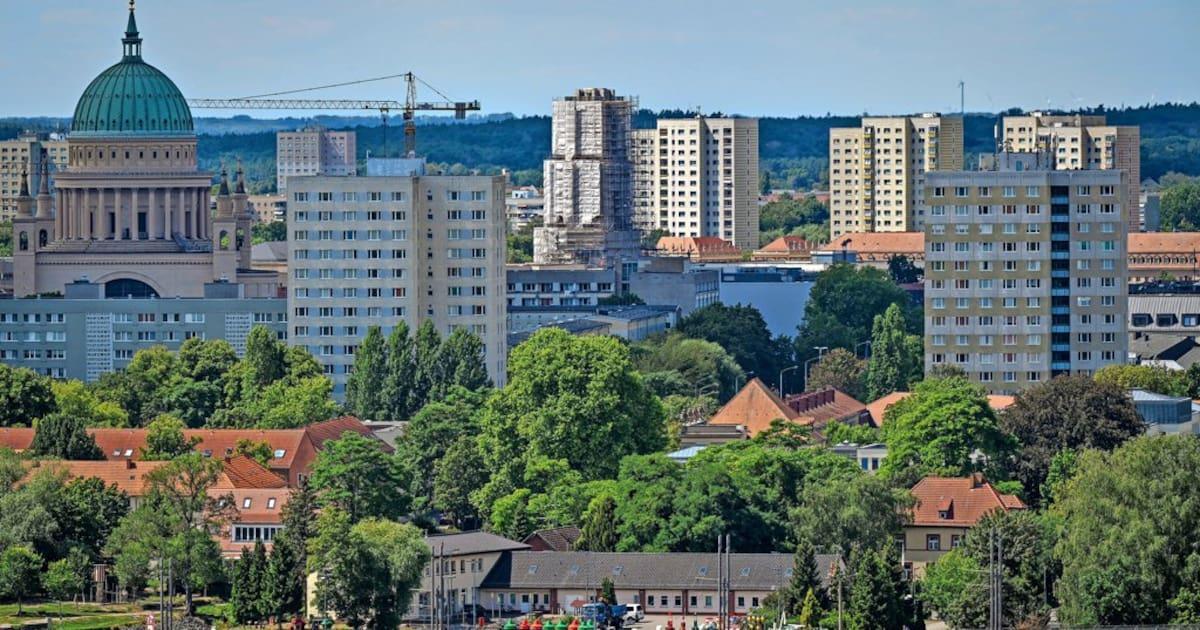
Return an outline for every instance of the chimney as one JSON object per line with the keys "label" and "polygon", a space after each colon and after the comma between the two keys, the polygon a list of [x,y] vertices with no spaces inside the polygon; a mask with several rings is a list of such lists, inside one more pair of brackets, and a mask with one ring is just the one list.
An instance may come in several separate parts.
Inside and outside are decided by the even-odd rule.
{"label": "chimney", "polygon": [[975,472],[971,474],[971,489],[977,489],[981,487],[986,484],[986,480],[982,472]]}
{"label": "chimney", "polygon": [[127,470],[132,470],[136,469],[136,461],[132,459],[125,460],[126,467]]}

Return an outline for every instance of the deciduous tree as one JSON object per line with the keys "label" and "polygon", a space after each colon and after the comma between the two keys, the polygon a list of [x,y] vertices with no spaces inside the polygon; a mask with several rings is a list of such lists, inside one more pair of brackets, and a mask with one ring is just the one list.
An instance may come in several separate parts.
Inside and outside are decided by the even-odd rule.
{"label": "deciduous tree", "polygon": [[384,397],[388,405],[390,420],[407,420],[417,409],[414,404],[417,397],[414,352],[414,343],[410,336],[409,329],[405,321],[399,321],[388,337],[387,349],[386,372],[383,388]]}
{"label": "deciduous tree", "polygon": [[6,364],[0,364],[0,426],[31,426],[33,421],[56,410],[56,403],[49,378],[41,376],[26,368],[14,368]]}
{"label": "deciduous tree", "polygon": [[907,333],[904,312],[898,304],[893,303],[880,315],[876,316],[872,327],[871,354],[868,364],[866,379],[867,397],[873,400],[896,391],[907,390],[912,382],[919,379],[922,371],[923,351],[920,337]]}
{"label": "deciduous tree", "polygon": [[35,433],[30,449],[36,455],[55,459],[76,460],[103,460],[104,456],[91,435],[87,433],[86,427],[81,419],[56,412],[38,420],[35,426]]}
{"label": "deciduous tree", "polygon": [[835,388],[857,399],[864,400],[866,395],[865,385],[866,371],[866,362],[857,358],[852,352],[842,348],[835,348],[823,355],[821,359],[813,364],[808,375],[805,391],[818,391],[829,388]]}
{"label": "deciduous tree", "polygon": [[40,584],[40,574],[43,563],[42,558],[29,547],[20,545],[12,545],[0,552],[0,596],[13,599],[17,602],[17,617],[23,615],[23,603],[27,597],[37,592]]}
{"label": "deciduous tree", "polygon": [[353,370],[347,379],[346,388],[346,406],[350,412],[365,421],[381,421],[390,419],[386,405],[385,388],[387,358],[384,338],[378,326],[369,326],[366,334],[355,353]]}
{"label": "deciduous tree", "polygon": [[345,512],[353,523],[369,517],[398,518],[407,512],[410,499],[405,489],[408,481],[404,476],[402,467],[397,459],[384,452],[381,441],[354,433],[346,433],[341,438],[327,442],[313,465],[310,481],[322,506],[335,507]]}

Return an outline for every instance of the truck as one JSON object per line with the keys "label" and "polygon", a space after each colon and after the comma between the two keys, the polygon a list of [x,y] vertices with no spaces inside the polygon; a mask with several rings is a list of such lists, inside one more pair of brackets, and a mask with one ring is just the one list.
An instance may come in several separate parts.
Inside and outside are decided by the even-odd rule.
{"label": "truck", "polygon": [[593,622],[596,630],[623,630],[627,607],[623,605],[617,605],[600,602],[586,604],[582,609],[580,617],[584,620]]}

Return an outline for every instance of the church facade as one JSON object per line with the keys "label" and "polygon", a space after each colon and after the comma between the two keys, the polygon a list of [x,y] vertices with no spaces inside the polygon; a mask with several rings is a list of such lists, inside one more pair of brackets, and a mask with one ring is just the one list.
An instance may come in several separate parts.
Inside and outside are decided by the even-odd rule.
{"label": "church facade", "polygon": [[143,60],[141,39],[131,5],[124,37],[122,59],[95,78],[85,89],[76,106],[68,139],[67,169],[55,174],[52,191],[45,176],[37,178],[41,185],[35,198],[23,189],[13,223],[15,297],[61,294],[67,284],[84,281],[102,285],[104,297],[203,297],[206,283],[221,282],[241,284],[244,297],[276,297],[279,289],[276,273],[251,270],[250,212],[240,167],[231,186],[224,171],[220,175],[215,214],[211,211],[213,174],[198,169],[196,136],[188,103],[169,77]]}

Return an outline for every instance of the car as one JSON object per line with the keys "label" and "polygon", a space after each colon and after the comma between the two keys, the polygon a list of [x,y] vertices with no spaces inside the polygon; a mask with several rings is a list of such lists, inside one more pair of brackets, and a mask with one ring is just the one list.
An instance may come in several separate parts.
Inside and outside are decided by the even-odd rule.
{"label": "car", "polygon": [[639,604],[629,604],[625,607],[627,608],[624,618],[625,621],[630,623],[643,621],[645,617],[643,607]]}

